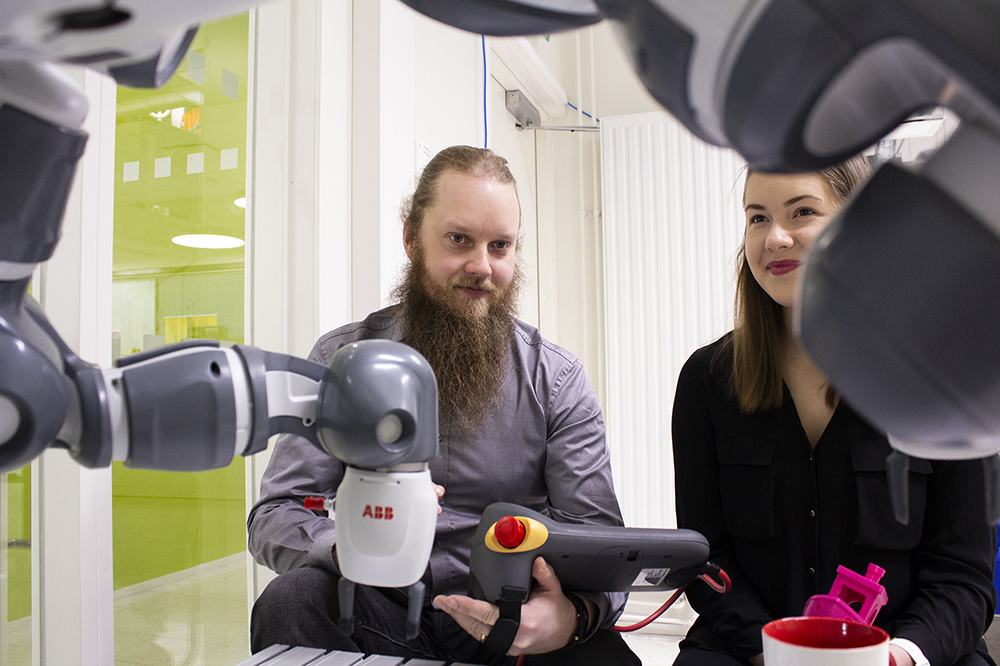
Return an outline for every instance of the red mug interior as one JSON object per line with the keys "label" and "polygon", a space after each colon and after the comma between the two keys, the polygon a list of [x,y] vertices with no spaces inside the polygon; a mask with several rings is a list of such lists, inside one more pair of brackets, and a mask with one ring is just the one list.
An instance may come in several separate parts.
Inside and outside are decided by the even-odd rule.
{"label": "red mug interior", "polygon": [[840,619],[819,617],[796,617],[780,619],[769,623],[762,629],[766,635],[773,639],[794,645],[822,649],[848,649],[874,646],[889,640],[888,633],[878,627]]}

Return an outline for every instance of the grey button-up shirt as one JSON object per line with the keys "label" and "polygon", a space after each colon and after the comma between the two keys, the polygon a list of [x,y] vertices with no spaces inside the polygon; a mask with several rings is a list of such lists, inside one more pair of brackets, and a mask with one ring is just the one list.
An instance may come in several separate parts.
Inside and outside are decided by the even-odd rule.
{"label": "grey button-up shirt", "polygon": [[[614,490],[602,414],[595,394],[577,357],[543,339],[538,330],[517,320],[500,409],[473,435],[453,433],[442,423],[439,456],[429,463],[433,481],[445,488],[430,561],[430,595],[468,593],[470,549],[483,510],[494,501],[517,503],[563,522],[622,526],[621,514]],[[288,435],[279,438],[261,484],[261,498],[251,510],[248,520],[249,548],[256,561],[279,573],[301,566],[316,566],[337,572],[332,553],[337,538],[334,520],[305,509],[301,498],[308,496],[334,497],[344,473],[344,464],[300,438]],[[395,306],[370,314],[364,321],[344,326],[319,338],[309,359],[325,365],[341,346],[363,339],[399,339],[401,334]],[[600,608],[600,624],[611,624],[620,614],[626,600],[625,594],[589,595]]]}

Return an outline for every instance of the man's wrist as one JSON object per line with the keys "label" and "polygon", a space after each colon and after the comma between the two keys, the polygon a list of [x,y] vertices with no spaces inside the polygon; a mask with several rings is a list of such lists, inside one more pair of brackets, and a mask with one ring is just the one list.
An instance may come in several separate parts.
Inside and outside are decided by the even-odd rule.
{"label": "man's wrist", "polygon": [[592,614],[586,599],[576,594],[570,592],[565,595],[572,603],[576,612],[576,625],[574,632],[569,641],[568,645],[574,645],[584,640],[589,636],[592,619]]}

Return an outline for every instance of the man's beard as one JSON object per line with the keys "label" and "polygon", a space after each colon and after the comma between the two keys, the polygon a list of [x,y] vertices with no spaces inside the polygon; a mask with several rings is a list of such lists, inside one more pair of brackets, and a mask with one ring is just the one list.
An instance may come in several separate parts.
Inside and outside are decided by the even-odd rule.
{"label": "man's beard", "polygon": [[401,303],[403,317],[403,342],[414,348],[427,359],[435,373],[439,396],[439,418],[441,423],[476,429],[499,409],[507,366],[508,351],[513,343],[517,298],[523,276],[520,267],[516,266],[511,282],[505,289],[491,291],[486,308],[474,302],[455,303],[456,286],[472,286],[488,289],[494,285],[472,280],[454,282],[445,287],[432,284],[428,278],[421,249],[417,247],[400,283],[391,295]]}

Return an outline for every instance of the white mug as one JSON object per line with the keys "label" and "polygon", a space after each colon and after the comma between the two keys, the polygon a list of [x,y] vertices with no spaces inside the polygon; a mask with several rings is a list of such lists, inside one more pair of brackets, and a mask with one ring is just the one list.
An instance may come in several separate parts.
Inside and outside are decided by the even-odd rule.
{"label": "white mug", "polygon": [[769,622],[762,630],[764,662],[765,666],[889,666],[889,635],[882,629],[869,625],[840,619],[821,617],[790,617]]}

